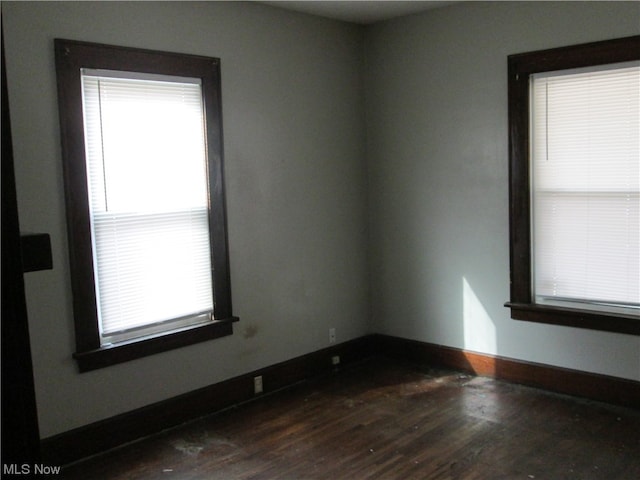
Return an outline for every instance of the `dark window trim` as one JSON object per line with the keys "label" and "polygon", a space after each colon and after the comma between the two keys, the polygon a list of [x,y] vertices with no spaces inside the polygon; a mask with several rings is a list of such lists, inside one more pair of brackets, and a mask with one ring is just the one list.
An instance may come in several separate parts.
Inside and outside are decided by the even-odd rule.
{"label": "dark window trim", "polygon": [[640,336],[640,316],[622,315],[535,304],[532,296],[531,269],[530,179],[529,174],[529,85],[530,75],[543,72],[640,60],[640,36],[622,38],[508,56],[508,99],[509,151],[510,277],[510,301],[504,305],[510,308],[512,319],[631,334]]}
{"label": "dark window trim", "polygon": [[80,372],[85,372],[140,358],[162,352],[233,334],[232,324],[238,318],[232,317],[209,324],[190,328],[181,331],[128,341],[111,346],[100,347],[96,349],[83,352],[78,351],[73,356],[77,361]]}
{"label": "dark window trim", "polygon": [[[55,51],[62,152],[64,172],[68,235],[75,328],[76,351],[74,355],[81,371],[87,371],[231,334],[233,322],[238,320],[232,313],[225,200],[223,174],[220,61],[216,58],[113,46],[67,40],[55,39]],[[206,121],[207,153],[208,157],[210,206],[209,213],[213,273],[214,323],[107,347],[100,346],[93,266],[87,185],[81,88],[81,68],[116,70],[201,78]]]}

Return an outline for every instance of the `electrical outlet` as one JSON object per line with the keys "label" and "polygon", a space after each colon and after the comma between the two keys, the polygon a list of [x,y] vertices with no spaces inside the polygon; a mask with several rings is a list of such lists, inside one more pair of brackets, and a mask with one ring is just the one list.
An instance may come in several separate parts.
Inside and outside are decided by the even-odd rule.
{"label": "electrical outlet", "polygon": [[254,378],[254,394],[259,394],[263,392],[263,380],[262,376],[257,376],[255,377]]}
{"label": "electrical outlet", "polygon": [[334,365],[335,366],[340,364],[340,356],[338,355],[334,355],[336,356],[332,356],[332,365]]}
{"label": "electrical outlet", "polygon": [[336,342],[336,329],[334,328],[330,328],[329,331],[329,343],[331,343],[331,344]]}

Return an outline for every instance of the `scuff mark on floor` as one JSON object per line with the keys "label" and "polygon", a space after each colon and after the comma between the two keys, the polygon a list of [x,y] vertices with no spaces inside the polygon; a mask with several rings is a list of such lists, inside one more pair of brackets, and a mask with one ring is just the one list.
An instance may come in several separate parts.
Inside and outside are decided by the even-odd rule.
{"label": "scuff mark on floor", "polygon": [[228,439],[215,436],[211,437],[206,431],[200,434],[185,438],[181,438],[171,442],[172,446],[177,450],[189,456],[197,456],[206,448],[210,446],[217,447],[225,447],[234,448],[235,444]]}
{"label": "scuff mark on floor", "polygon": [[180,439],[172,442],[173,447],[178,450],[187,455],[191,456],[195,456],[199,454],[204,448],[204,446],[200,444],[194,442],[190,442],[183,439]]}

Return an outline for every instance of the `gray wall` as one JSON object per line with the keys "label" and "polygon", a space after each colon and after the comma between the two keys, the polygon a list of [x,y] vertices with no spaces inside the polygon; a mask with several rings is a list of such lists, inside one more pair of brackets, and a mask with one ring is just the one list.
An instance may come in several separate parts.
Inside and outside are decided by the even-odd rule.
{"label": "gray wall", "polygon": [[373,331],[491,354],[640,380],[640,337],[514,321],[502,304],[509,299],[507,79],[507,56],[511,54],[638,34],[640,30],[640,2],[469,2],[377,25],[367,30],[367,108]]}
{"label": "gray wall", "polygon": [[[640,338],[512,321],[502,304],[508,299],[508,263],[506,59],[507,54],[638,33],[639,3],[468,3],[364,28],[253,4],[230,2],[97,3],[2,2],[20,217],[23,231],[49,232],[52,236],[55,269],[25,275],[41,433],[43,438],[328,346],[328,328],[336,327],[339,342],[375,332],[640,380]],[[55,37],[221,57],[232,291],[235,314],[241,316],[235,335],[80,375],[71,357],[74,346],[53,54]]]}
{"label": "gray wall", "polygon": [[[328,346],[328,328],[336,327],[338,343],[366,334],[369,308],[366,251],[366,178],[362,81],[363,28],[288,12],[256,4],[217,2],[122,2],[16,3],[2,2],[21,226],[23,231],[49,232],[52,238],[54,270],[25,274],[41,435],[46,437]],[[53,48],[55,37],[221,57],[223,110],[232,291],[235,314],[241,318],[234,335],[81,375],[71,357],[74,345]]]}

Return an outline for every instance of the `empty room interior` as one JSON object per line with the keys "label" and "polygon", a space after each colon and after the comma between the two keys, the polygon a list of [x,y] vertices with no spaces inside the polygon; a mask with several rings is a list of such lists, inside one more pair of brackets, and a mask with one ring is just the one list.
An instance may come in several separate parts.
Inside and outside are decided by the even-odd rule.
{"label": "empty room interior", "polygon": [[[25,314],[17,315],[5,305],[5,181],[3,177],[3,424],[3,457],[3,475],[61,473],[69,478],[318,479],[332,478],[517,479],[640,479],[640,274],[638,254],[640,160],[637,119],[615,144],[634,137],[630,148],[588,177],[595,190],[586,212],[609,193],[626,201],[623,248],[605,234],[604,258],[593,261],[606,273],[576,273],[576,282],[595,277],[586,294],[563,291],[563,260],[548,268],[541,245],[570,244],[549,256],[594,250],[578,224],[580,206],[556,223],[578,233],[568,241],[544,238],[542,214],[574,207],[575,193],[566,205],[546,207],[544,178],[560,149],[551,119],[539,131],[526,112],[543,108],[526,92],[545,81],[542,122],[552,118],[553,82],[628,70],[635,85],[623,103],[637,117],[640,62],[640,2],[628,1],[278,2],[201,1],[61,2],[1,1],[6,99],[3,95],[3,167],[12,158],[22,263],[18,281]],[[205,171],[180,194],[182,151],[161,181],[154,153],[145,167],[124,166],[124,187],[140,193],[130,201],[156,212],[157,204],[199,197],[204,217],[205,304],[186,313],[123,327],[108,322],[106,271],[115,257],[102,259],[93,192],[111,186],[106,132],[99,140],[104,161],[97,167],[73,162],[89,155],[90,86],[123,82],[129,69],[135,82],[161,85],[171,75],[197,91]],[[10,385],[9,332],[9,318],[29,327],[27,340],[15,348],[23,375]],[[129,256],[168,255],[154,239]],[[192,288],[159,287],[165,297],[188,297]],[[528,159],[544,148],[540,177]],[[201,60],[207,73],[201,78],[190,65]],[[616,231],[608,214],[598,230]],[[168,57],[177,70],[155,71]],[[152,276],[160,278],[162,267],[155,259]],[[14,435],[23,446],[5,450]],[[622,165],[618,189],[612,172]],[[138,292],[126,282],[112,288]],[[601,59],[583,61],[588,50]],[[193,250],[186,239],[177,250]],[[120,130],[137,131],[140,121]],[[121,53],[128,68],[116,66]],[[117,211],[104,222],[119,222]],[[9,154],[4,127],[10,127]],[[17,389],[24,397],[7,398]]]}

